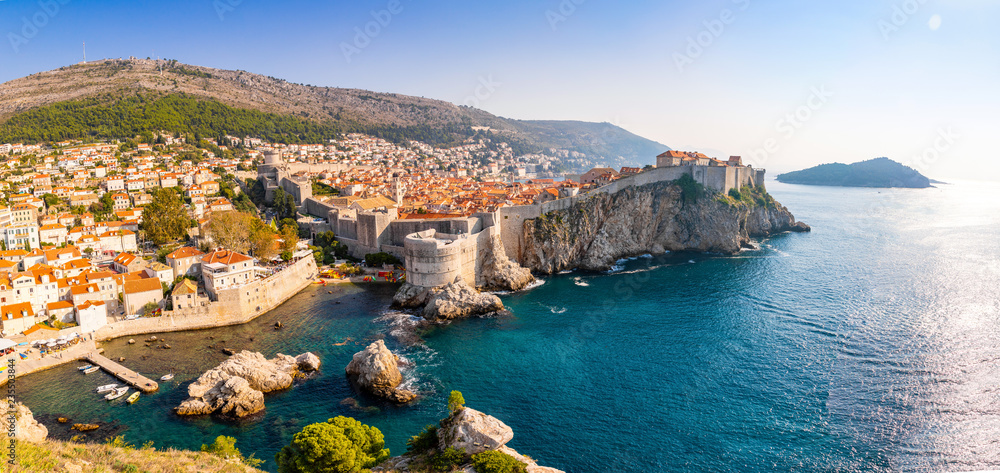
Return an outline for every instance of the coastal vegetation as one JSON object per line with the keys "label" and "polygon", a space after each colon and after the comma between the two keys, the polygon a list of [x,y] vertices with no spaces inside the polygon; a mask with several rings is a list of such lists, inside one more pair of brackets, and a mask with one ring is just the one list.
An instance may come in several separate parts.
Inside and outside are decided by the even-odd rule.
{"label": "coastal vegetation", "polygon": [[249,253],[261,260],[268,260],[274,257],[276,253],[276,248],[274,242],[274,231],[256,216],[248,213],[233,211],[214,213],[206,229],[216,244],[240,253]]}
{"label": "coastal vegetation", "polygon": [[206,452],[228,460],[235,460],[254,468],[259,466],[265,461],[262,459],[257,459],[252,453],[249,457],[245,457],[235,445],[236,441],[235,437],[223,436],[219,435],[212,444],[208,445],[203,444],[201,448],[201,452]]}
{"label": "coastal vegetation", "polygon": [[389,449],[384,448],[384,437],[379,429],[364,424],[352,418],[339,416],[322,423],[315,423],[307,426],[293,436],[293,441],[275,455],[279,473],[357,473],[366,471],[389,458]]}
{"label": "coastal vegetation", "polygon": [[526,469],[526,465],[518,461],[508,454],[498,451],[492,450],[488,450],[472,456],[472,463],[476,473],[525,473]]}
{"label": "coastal vegetation", "polygon": [[903,165],[888,158],[881,157],[873,159],[849,164],[836,163],[824,164],[803,170],[781,174],[775,178],[780,182],[796,184],[853,187],[881,187],[926,188],[931,186],[930,180],[914,169]]}
{"label": "coastal vegetation", "polygon": [[262,471],[235,460],[207,452],[200,452],[172,449],[156,449],[151,442],[139,447],[127,443],[119,436],[105,443],[96,443],[84,444],[68,441],[46,440],[35,442],[16,440],[17,464],[12,469],[3,471],[31,473],[55,471],[75,471],[83,473],[112,472],[207,471],[225,473],[256,473]]}
{"label": "coastal vegetation", "polygon": [[773,209],[778,205],[775,199],[769,194],[764,186],[744,186],[738,190],[734,188],[729,190],[728,194],[717,194],[714,198],[718,201],[732,207],[745,207],[750,208],[759,207],[769,209]]}
{"label": "coastal vegetation", "polygon": [[672,182],[682,190],[682,198],[684,203],[693,203],[708,192],[705,186],[697,182],[689,174],[684,174],[678,179]]}

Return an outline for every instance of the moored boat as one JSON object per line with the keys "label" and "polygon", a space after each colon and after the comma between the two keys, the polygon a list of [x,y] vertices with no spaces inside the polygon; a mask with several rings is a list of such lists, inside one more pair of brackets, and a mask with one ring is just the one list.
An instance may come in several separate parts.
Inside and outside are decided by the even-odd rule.
{"label": "moored boat", "polygon": [[105,396],[105,399],[109,401],[119,398],[123,396],[128,392],[129,388],[127,387],[123,387],[121,388],[116,388],[110,393]]}
{"label": "moored boat", "polygon": [[168,381],[174,378],[174,374],[172,372],[161,377],[161,381]]}
{"label": "moored boat", "polygon": [[103,385],[98,387],[96,390],[97,393],[103,393],[111,391],[117,388],[119,386],[116,384],[110,384],[106,385]]}
{"label": "moored boat", "polygon": [[137,391],[130,395],[127,399],[128,404],[133,404],[139,399],[140,395],[141,394]]}
{"label": "moored boat", "polygon": [[100,368],[96,366],[92,366],[82,371],[85,374],[90,374],[95,372],[99,370]]}
{"label": "moored boat", "polygon": [[84,366],[78,367],[79,372],[80,371],[84,371],[93,367],[93,365],[86,365]]}

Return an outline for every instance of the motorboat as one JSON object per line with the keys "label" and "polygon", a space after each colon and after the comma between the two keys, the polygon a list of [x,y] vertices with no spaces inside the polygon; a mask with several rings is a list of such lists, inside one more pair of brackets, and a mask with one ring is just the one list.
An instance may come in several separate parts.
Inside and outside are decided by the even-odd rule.
{"label": "motorboat", "polygon": [[119,398],[123,396],[129,391],[129,387],[123,387],[119,388],[116,388],[110,393],[105,396],[105,400],[111,401]]}
{"label": "motorboat", "polygon": [[86,365],[84,366],[78,367],[79,372],[80,371],[84,371],[93,367],[93,365]]}
{"label": "motorboat", "polygon": [[103,393],[111,391],[117,388],[119,386],[116,384],[109,384],[107,385],[99,386],[96,390],[97,393]]}
{"label": "motorboat", "polygon": [[85,374],[90,374],[95,372],[99,370],[101,368],[96,366],[92,366],[82,371]]}
{"label": "motorboat", "polygon": [[173,379],[174,378],[174,374],[172,373],[170,373],[165,375],[160,378],[161,381],[168,381]]}
{"label": "motorboat", "polygon": [[130,395],[127,399],[128,404],[133,404],[139,399],[140,395],[141,394],[137,391]]}

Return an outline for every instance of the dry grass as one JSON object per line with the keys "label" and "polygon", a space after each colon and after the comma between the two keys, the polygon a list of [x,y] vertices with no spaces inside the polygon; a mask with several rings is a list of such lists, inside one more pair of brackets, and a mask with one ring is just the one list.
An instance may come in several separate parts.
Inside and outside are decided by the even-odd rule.
{"label": "dry grass", "polygon": [[127,473],[160,472],[201,472],[248,473],[261,471],[230,460],[226,460],[208,453],[170,449],[158,450],[150,446],[140,447],[118,444],[82,444],[47,440],[40,443],[16,442],[17,465],[12,468],[5,457],[0,469],[3,472],[20,472],[31,473],[54,472],[104,473],[123,472]]}

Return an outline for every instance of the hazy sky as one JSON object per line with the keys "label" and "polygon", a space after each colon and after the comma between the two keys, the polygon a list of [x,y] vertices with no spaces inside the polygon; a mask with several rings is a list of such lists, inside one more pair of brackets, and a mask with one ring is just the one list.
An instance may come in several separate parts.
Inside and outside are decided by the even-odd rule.
{"label": "hazy sky", "polygon": [[192,64],[250,71],[313,85],[353,87],[423,96],[472,105],[511,118],[607,121],[677,149],[700,149],[715,155],[739,154],[776,173],[826,162],[849,162],[885,155],[911,165],[931,177],[1000,180],[996,136],[1000,135],[1000,34],[997,29],[1000,7],[997,0],[903,1],[852,0],[833,2],[730,0],[693,2],[579,0],[519,1],[375,1],[331,2],[231,0],[86,2],[81,0],[0,0],[0,82],[81,61],[83,40],[90,59],[133,56],[169,58]]}

